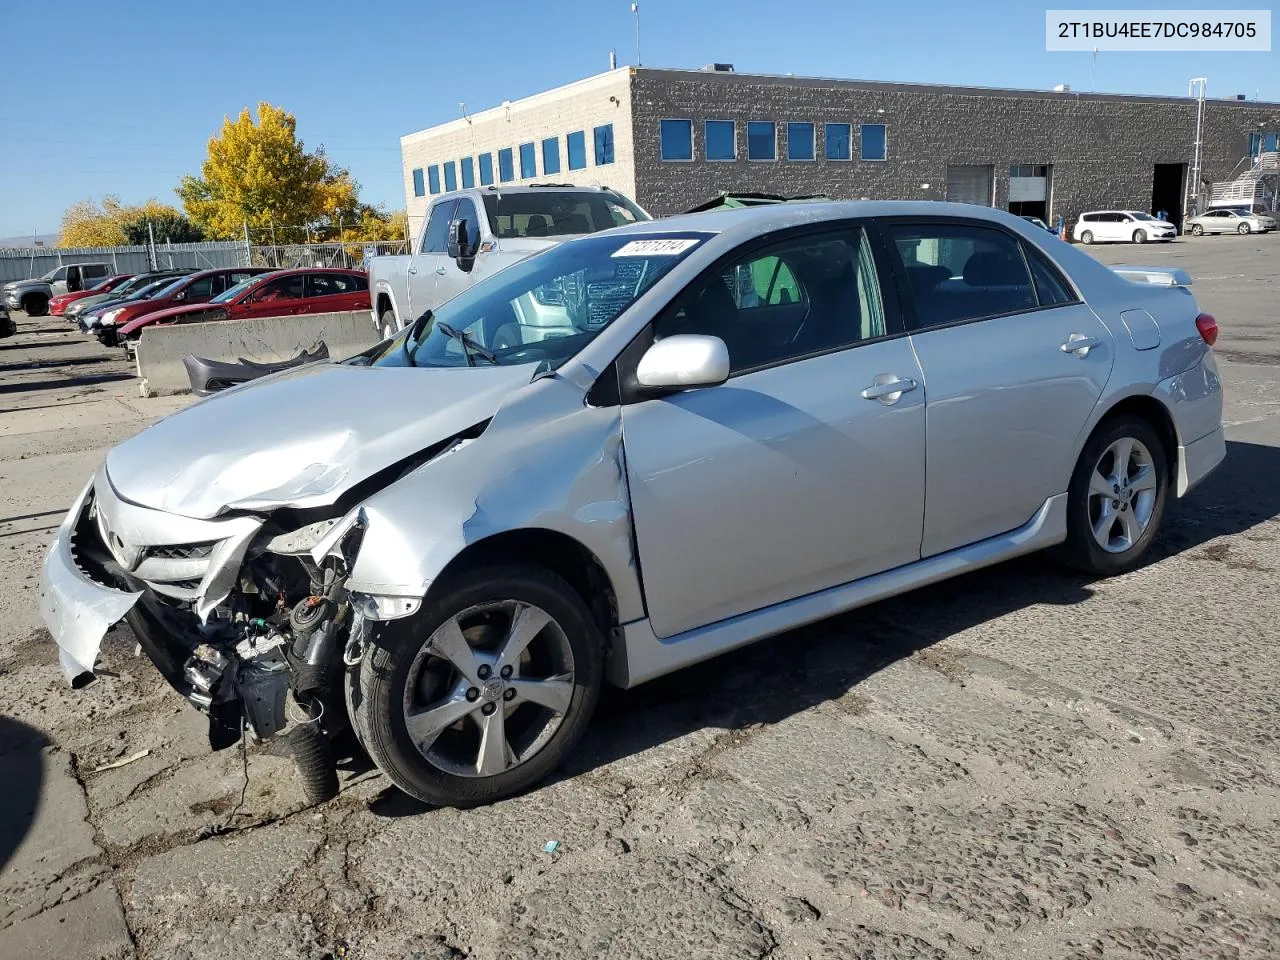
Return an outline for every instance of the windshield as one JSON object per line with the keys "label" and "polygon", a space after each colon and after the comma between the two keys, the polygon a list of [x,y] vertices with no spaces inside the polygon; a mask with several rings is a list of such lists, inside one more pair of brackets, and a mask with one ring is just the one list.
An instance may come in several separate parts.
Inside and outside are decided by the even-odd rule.
{"label": "windshield", "polygon": [[37,279],[44,281],[52,281],[65,278],[66,271],[66,267],[62,266],[53,269]]}
{"label": "windshield", "polygon": [[1146,213],[1140,212],[1130,212],[1130,216],[1137,220],[1144,221],[1154,221],[1156,218]]}
{"label": "windshield", "polygon": [[160,282],[156,289],[148,295],[148,299],[155,299],[168,296],[177,291],[187,280],[188,276],[181,276],[176,278],[168,278]]}
{"label": "windshield", "polygon": [[250,287],[258,283],[263,279],[263,275],[256,275],[239,282],[222,293],[212,298],[209,302],[217,304],[228,302],[238,296]]}
{"label": "windshield", "polygon": [[127,299],[132,300],[149,299],[155,294],[171,285],[175,285],[175,278],[171,276],[153,280],[138,288],[132,291]]}
{"label": "windshield", "polygon": [[88,288],[88,292],[101,291],[111,285],[115,277],[105,277]]}
{"label": "windshield", "polygon": [[640,236],[631,233],[586,238],[562,244],[514,265],[480,283],[441,306],[416,338],[412,325],[372,355],[372,366],[456,367],[494,363],[501,365],[543,363],[554,370],[584,347],[665,274],[708,238],[706,234],[687,233]]}
{"label": "windshield", "polygon": [[604,192],[543,190],[539,189],[507,194],[485,193],[484,203],[491,230],[498,239],[536,238],[587,234],[651,218],[623,196]]}

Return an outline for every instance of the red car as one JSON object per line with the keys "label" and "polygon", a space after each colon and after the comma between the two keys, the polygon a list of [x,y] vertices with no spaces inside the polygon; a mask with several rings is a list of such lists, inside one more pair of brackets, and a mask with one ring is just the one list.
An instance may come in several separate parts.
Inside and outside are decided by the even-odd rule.
{"label": "red car", "polygon": [[149,325],[188,322],[204,322],[371,309],[367,274],[362,271],[332,268],[294,268],[252,277],[204,304],[179,306],[148,313],[119,328],[120,338],[135,341],[140,338],[142,329]]}
{"label": "red car", "polygon": [[66,308],[72,303],[81,299],[110,292],[134,276],[129,274],[117,274],[103,279],[86,290],[65,293],[51,298],[49,302],[49,313],[54,316],[63,316]]}
{"label": "red car", "polygon": [[269,271],[266,267],[236,267],[205,270],[176,278],[174,282],[148,299],[127,302],[103,315],[95,331],[100,341],[109,346],[117,344],[124,327],[137,319],[166,308],[204,303],[246,280]]}

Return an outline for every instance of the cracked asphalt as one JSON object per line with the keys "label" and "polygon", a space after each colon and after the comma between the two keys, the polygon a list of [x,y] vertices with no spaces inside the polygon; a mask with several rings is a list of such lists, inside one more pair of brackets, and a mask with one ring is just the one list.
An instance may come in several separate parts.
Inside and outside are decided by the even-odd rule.
{"label": "cracked asphalt", "polygon": [[610,691],[580,752],[556,780],[526,795],[477,811],[430,810],[408,800],[358,757],[343,763],[341,796],[320,808],[305,809],[290,759],[278,744],[208,753],[203,718],[167,689],[122,627],[107,636],[101,679],[81,692],[66,687],[37,611],[38,568],[55,526],[108,447],[186,402],[183,398],[138,400],[128,365],[56,319],[18,317],[20,333],[0,345],[0,785],[0,958],[417,958],[825,958],[1107,960],[1268,960],[1280,955],[1280,656],[1280,333],[1277,328],[1279,237],[1209,238],[1157,249],[1093,248],[1100,260],[1185,265],[1197,278],[1196,295],[1223,327],[1218,349],[1227,389],[1228,459],[1212,479],[1171,511],[1151,563],[1123,578],[1089,582],[1033,556],[799,630],[628,692]]}

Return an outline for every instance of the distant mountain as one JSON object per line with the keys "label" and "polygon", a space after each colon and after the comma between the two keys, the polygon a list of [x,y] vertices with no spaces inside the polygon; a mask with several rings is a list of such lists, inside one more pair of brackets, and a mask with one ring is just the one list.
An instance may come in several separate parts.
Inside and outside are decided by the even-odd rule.
{"label": "distant mountain", "polygon": [[51,247],[58,241],[59,233],[44,234],[19,236],[4,237],[0,238],[0,248],[27,248],[33,246],[33,240],[42,242],[45,247]]}

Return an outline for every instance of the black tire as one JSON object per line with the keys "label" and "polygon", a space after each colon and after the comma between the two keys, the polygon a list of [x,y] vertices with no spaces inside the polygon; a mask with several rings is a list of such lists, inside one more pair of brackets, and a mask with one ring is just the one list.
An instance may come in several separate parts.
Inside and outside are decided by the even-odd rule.
{"label": "black tire", "polygon": [[1251,227],[1249,223],[1241,223],[1237,229],[1237,233],[1241,235],[1247,235],[1251,233]]}
{"label": "black tire", "polygon": [[[596,706],[603,680],[603,636],[582,598],[560,577],[537,566],[476,567],[434,587],[418,613],[402,620],[370,624],[369,646],[346,693],[355,734],[380,769],[404,792],[428,804],[466,808],[491,803],[534,786],[559,766],[584,733]],[[452,775],[429,762],[411,742],[404,717],[404,691],[415,656],[437,628],[460,612],[477,605],[511,599],[532,603],[545,611],[561,626],[573,655],[574,689],[563,719],[549,741],[524,762],[488,778]]]}
{"label": "black tire", "polygon": [[1094,234],[1090,231],[1087,230],[1082,233],[1080,238],[1082,243],[1089,245],[1094,242]]}
{"label": "black tire", "polygon": [[[1169,453],[1158,431],[1146,420],[1132,415],[1121,415],[1105,421],[1098,426],[1085,445],[1073,473],[1069,486],[1067,512],[1067,538],[1059,552],[1059,557],[1067,564],[1092,575],[1111,576],[1122,574],[1137,567],[1158,533],[1167,499],[1169,479]],[[1147,527],[1133,545],[1122,553],[1112,553],[1103,549],[1094,538],[1090,519],[1089,496],[1090,478],[1104,452],[1123,436],[1140,441],[1150,453],[1156,481],[1155,501]]]}
{"label": "black tire", "polygon": [[49,299],[43,295],[34,293],[24,296],[21,302],[23,310],[29,316],[34,317],[38,317],[46,315],[48,310]]}
{"label": "black tire", "polygon": [[1143,230],[1139,229],[1134,232],[1132,239],[1135,244],[1143,244],[1147,242],[1147,233]]}
{"label": "black tire", "polygon": [[384,341],[392,338],[398,330],[395,314],[393,310],[387,309],[382,312],[379,317],[379,335]]}
{"label": "black tire", "polygon": [[1200,224],[1194,224],[1191,228],[1191,234],[1198,237],[1204,235],[1204,227]]}

